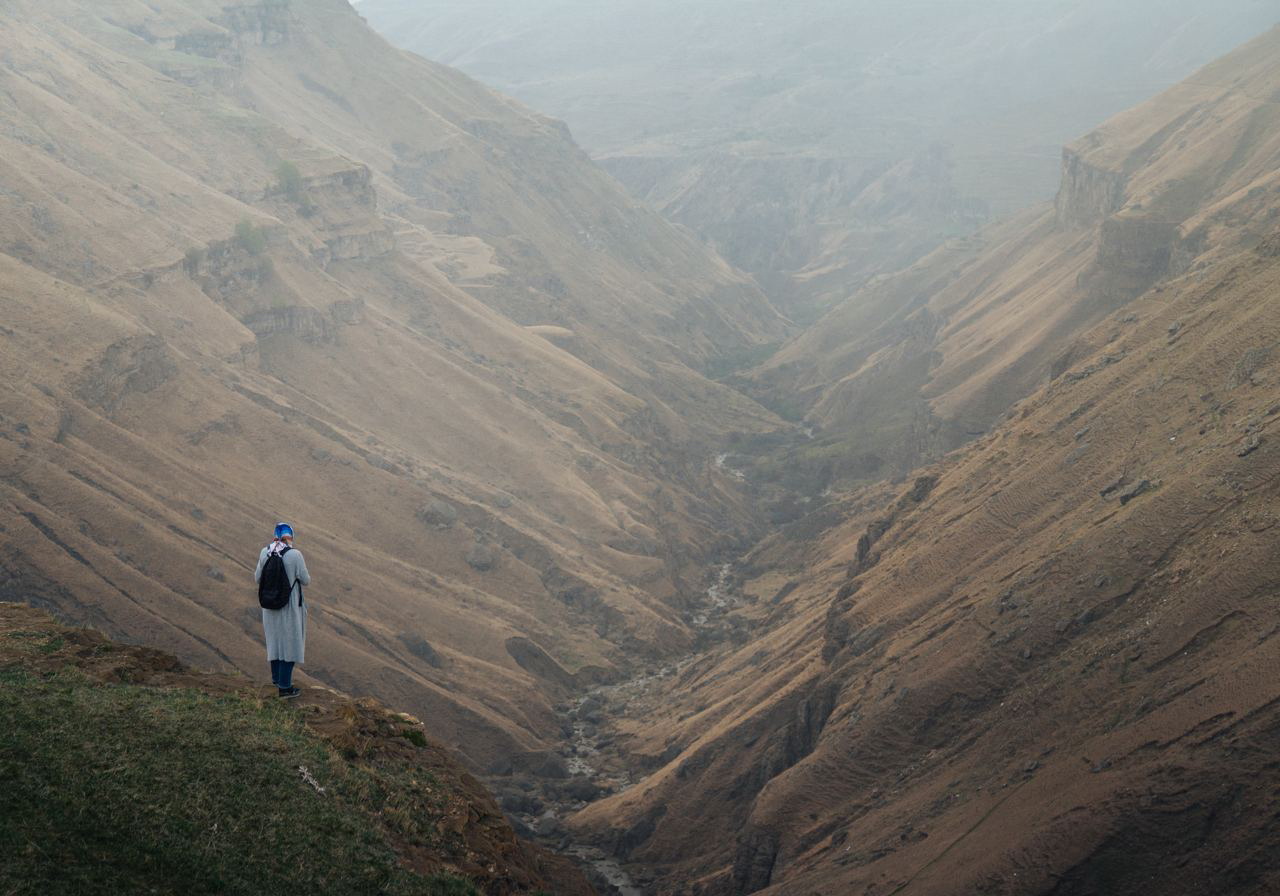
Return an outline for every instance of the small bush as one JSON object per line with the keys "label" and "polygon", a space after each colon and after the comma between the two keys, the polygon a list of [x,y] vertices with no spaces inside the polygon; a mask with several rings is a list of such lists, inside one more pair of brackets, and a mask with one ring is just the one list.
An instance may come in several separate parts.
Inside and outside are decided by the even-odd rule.
{"label": "small bush", "polygon": [[267,235],[265,229],[257,226],[249,219],[245,218],[237,224],[235,234],[235,241],[242,248],[253,255],[259,255],[266,250],[267,242]]}
{"label": "small bush", "polygon": [[188,276],[195,276],[199,271],[205,259],[205,251],[198,247],[191,247],[185,252],[183,265],[184,269]]}
{"label": "small bush", "polygon": [[292,161],[281,161],[277,167],[276,174],[278,185],[281,190],[290,201],[297,203],[301,201],[303,194],[304,181],[298,167]]}

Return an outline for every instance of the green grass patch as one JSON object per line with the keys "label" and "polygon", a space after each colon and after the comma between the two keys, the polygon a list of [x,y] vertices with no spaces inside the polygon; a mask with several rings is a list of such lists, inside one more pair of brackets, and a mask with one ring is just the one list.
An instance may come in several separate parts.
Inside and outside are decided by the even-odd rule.
{"label": "green grass patch", "polygon": [[60,637],[55,636],[48,639],[36,649],[40,652],[47,655],[56,652],[65,646],[65,640]]}
{"label": "green grass patch", "polygon": [[[477,893],[470,882],[449,876],[421,877],[401,868],[386,836],[388,830],[414,843],[438,837],[421,801],[439,784],[410,769],[374,769],[350,764],[303,727],[290,707],[240,696],[212,697],[201,692],[97,684],[79,673],[66,672],[47,680],[14,668],[0,671],[0,874],[0,893],[49,896],[133,893],[236,894],[284,893],[467,896]],[[303,779],[304,766],[324,793]]]}

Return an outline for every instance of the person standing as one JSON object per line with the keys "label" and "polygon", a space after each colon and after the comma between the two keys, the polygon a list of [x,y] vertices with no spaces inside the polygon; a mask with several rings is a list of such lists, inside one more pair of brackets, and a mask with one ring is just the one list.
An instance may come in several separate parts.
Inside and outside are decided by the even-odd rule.
{"label": "person standing", "polygon": [[291,683],[295,664],[304,663],[307,613],[301,586],[310,584],[311,580],[302,553],[293,547],[294,535],[292,527],[285,522],[275,526],[273,542],[261,550],[255,573],[255,580],[258,584],[267,652],[273,681],[281,699],[293,699],[302,692]]}

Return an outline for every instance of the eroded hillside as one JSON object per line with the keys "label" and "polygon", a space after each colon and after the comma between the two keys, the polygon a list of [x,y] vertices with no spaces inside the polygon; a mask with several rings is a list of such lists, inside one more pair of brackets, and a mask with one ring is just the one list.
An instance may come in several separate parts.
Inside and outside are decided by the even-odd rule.
{"label": "eroded hillside", "polygon": [[1273,92],[1276,36],[1273,32],[1152,101],[1122,115],[1064,150],[1062,184],[1056,200],[965,239],[950,243],[908,269],[860,289],[750,375],[767,400],[823,429],[835,443],[874,457],[877,463],[841,472],[857,476],[900,475],[987,430],[1018,400],[1076,365],[1093,345],[1078,340],[1091,326],[1151,289],[1199,270],[1270,233],[1278,137]]}
{"label": "eroded hillside", "polygon": [[1058,207],[1007,225],[978,246],[904,275],[922,285],[916,315],[938,320],[917,345],[900,341],[854,367],[932,357],[920,370],[933,413],[995,424],[991,431],[905,483],[841,497],[758,547],[739,568],[741,616],[752,637],[731,642],[617,702],[624,719],[609,735],[634,756],[662,758],[644,781],[581,812],[574,823],[633,861],[659,869],[663,893],[1055,894],[1270,893],[1279,885],[1273,743],[1279,724],[1275,598],[1280,582],[1274,547],[1280,459],[1273,430],[1280,413],[1280,238],[1279,30],[1249,45],[1070,148]]}
{"label": "eroded hillside", "polygon": [[758,525],[733,479],[715,470],[713,445],[722,432],[772,430],[781,424],[765,409],[700,375],[699,368],[781,338],[783,323],[757,288],[701,246],[631,200],[574,146],[562,128],[452,71],[390,48],[341,0],[225,4],[211,0],[22,2],[0,9],[0,367],[7,388],[0,395],[0,595],[37,604],[126,640],[164,647],[195,663],[258,672],[262,661],[251,563],[277,518],[291,520],[315,575],[312,677],[355,693],[371,693],[431,720],[432,730],[479,762],[540,749],[555,729],[548,705],[577,682],[610,676],[627,657],[682,651],[692,640],[683,598],[710,556],[751,535]]}

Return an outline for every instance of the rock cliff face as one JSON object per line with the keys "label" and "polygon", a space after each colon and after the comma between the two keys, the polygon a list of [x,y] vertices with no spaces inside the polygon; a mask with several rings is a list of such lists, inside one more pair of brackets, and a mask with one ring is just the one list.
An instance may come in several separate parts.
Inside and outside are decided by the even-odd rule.
{"label": "rock cliff face", "polygon": [[1125,196],[1125,177],[1121,173],[1094,167],[1083,160],[1079,152],[1069,147],[1063,150],[1062,180],[1055,202],[1056,217],[1059,224],[1065,227],[1086,226],[1095,224],[1120,210],[1123,205]]}
{"label": "rock cliff face", "polygon": [[[1268,606],[1280,575],[1271,541],[1277,492],[1271,431],[1280,413],[1280,376],[1271,347],[1280,336],[1280,265],[1258,228],[1277,217],[1280,120],[1265,99],[1280,89],[1279,30],[1206,69],[1191,82],[1105,125],[1079,157],[1090,169],[1126,172],[1119,200],[1075,177],[1073,208],[1093,207],[1087,221],[1070,225],[1049,207],[984,237],[984,246],[933,258],[898,284],[942,288],[920,302],[942,318],[927,392],[939,416],[963,407],[1004,407],[989,429],[909,483],[827,494],[807,539],[770,538],[742,562],[740,625],[754,632],[748,643],[728,643],[644,691],[609,737],[635,755],[664,756],[657,770],[630,789],[583,810],[574,824],[603,842],[654,818],[628,855],[661,870],[661,893],[999,893],[1012,894],[1269,893],[1280,879],[1275,818],[1267,743],[1280,723],[1277,685],[1263,674],[1280,650]],[[998,368],[1024,375],[1040,363],[1038,344],[1072,347],[1018,391],[983,375],[990,349],[1014,333],[1023,353],[1001,352]]]}
{"label": "rock cliff face", "polygon": [[1171,263],[1181,238],[1180,225],[1176,222],[1162,221],[1138,214],[1108,216],[1102,223],[1098,236],[1098,247],[1095,268],[1102,281],[1094,285],[1096,290],[1109,290],[1123,299],[1138,296],[1171,272]]}

